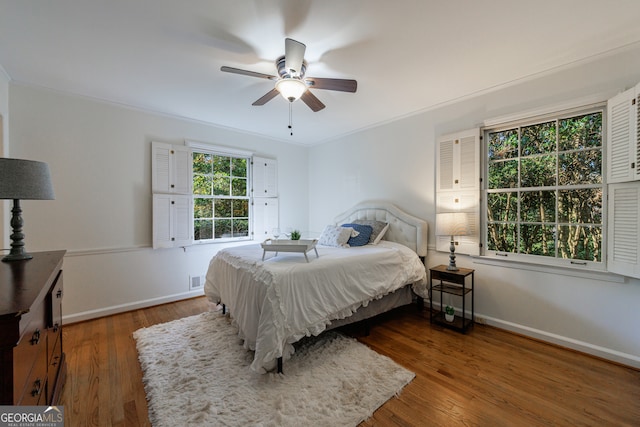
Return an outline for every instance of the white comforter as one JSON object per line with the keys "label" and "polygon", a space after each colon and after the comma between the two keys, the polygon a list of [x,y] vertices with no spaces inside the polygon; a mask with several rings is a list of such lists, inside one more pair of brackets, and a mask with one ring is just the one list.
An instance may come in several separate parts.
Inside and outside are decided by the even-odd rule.
{"label": "white comforter", "polygon": [[263,251],[259,244],[224,249],[211,259],[206,278],[205,293],[211,302],[216,303],[220,301],[229,308],[234,324],[238,325],[240,338],[244,340],[244,347],[256,351],[251,367],[254,371],[263,373],[275,367],[275,360],[281,356],[286,360],[293,352],[292,344],[304,336],[316,335],[322,332],[331,321],[349,316],[358,308],[411,282],[417,295],[426,296],[426,272],[423,264],[413,251],[397,243],[382,241],[378,245],[349,248],[340,248],[317,246],[319,257],[312,251],[308,253],[309,264],[301,253],[267,253],[265,261],[261,261]]}

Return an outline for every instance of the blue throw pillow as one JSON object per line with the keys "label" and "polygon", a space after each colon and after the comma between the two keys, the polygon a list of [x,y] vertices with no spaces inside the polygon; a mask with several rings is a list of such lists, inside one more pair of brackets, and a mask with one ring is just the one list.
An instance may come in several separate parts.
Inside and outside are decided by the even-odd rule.
{"label": "blue throw pillow", "polygon": [[352,228],[358,232],[358,236],[354,237],[350,237],[347,243],[351,247],[368,245],[370,237],[373,231],[372,227],[368,225],[356,224],[343,224],[342,227],[347,227]]}

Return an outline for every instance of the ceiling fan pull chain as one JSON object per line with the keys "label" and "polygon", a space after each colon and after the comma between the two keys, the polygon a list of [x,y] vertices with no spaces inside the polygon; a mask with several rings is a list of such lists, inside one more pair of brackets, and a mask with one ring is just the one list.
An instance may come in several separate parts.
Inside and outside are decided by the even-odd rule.
{"label": "ceiling fan pull chain", "polygon": [[288,128],[290,129],[290,133],[291,137],[293,135],[292,128],[292,107],[293,103],[291,101],[289,104],[289,123]]}

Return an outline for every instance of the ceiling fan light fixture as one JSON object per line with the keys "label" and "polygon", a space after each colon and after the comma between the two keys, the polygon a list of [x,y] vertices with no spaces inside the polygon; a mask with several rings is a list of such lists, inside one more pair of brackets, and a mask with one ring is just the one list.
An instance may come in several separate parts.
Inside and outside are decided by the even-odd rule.
{"label": "ceiling fan light fixture", "polygon": [[291,102],[295,101],[301,97],[307,89],[307,86],[302,80],[294,78],[284,78],[277,81],[275,87],[278,92],[286,99]]}

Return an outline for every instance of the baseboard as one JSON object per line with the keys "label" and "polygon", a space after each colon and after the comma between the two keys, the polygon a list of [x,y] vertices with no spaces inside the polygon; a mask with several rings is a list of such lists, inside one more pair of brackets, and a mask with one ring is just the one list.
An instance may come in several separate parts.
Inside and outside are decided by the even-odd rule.
{"label": "baseboard", "polygon": [[640,357],[581,341],[518,324],[486,316],[476,313],[476,322],[506,330],[546,342],[588,354],[604,359],[635,368],[640,370]]}
{"label": "baseboard", "polygon": [[116,314],[139,309],[163,304],[196,297],[204,295],[203,289],[198,290],[140,301],[92,310],[82,312],[69,315],[63,316],[63,324],[70,324]]}
{"label": "baseboard", "polygon": [[[542,341],[584,353],[617,363],[637,369],[640,369],[640,357],[566,337],[518,324],[487,316],[475,312],[475,319],[477,324],[484,324]],[[433,307],[440,309],[439,302],[434,301]],[[429,307],[428,299],[425,299],[424,305],[427,310]],[[461,310],[456,307],[456,315],[461,315]],[[470,316],[470,311],[466,314]]]}

